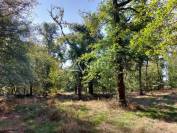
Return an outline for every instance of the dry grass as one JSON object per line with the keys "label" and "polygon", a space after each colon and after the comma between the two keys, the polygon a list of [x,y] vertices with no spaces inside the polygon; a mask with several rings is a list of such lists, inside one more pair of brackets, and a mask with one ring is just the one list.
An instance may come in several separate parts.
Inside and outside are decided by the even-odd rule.
{"label": "dry grass", "polygon": [[[132,104],[129,105],[129,109],[123,109],[118,107],[118,102],[114,99],[90,100],[82,101],[65,99],[60,100],[60,97],[52,98],[48,100],[43,100],[35,98],[29,99],[15,99],[8,101],[1,100],[0,104],[0,108],[2,111],[0,114],[0,131],[15,133],[17,132],[22,133],[176,133],[177,129],[176,112],[176,92],[158,92],[152,95],[145,96],[141,97],[134,95],[130,98],[129,98]],[[151,110],[153,109],[156,111],[155,113]],[[18,126],[14,127],[17,122]]]}

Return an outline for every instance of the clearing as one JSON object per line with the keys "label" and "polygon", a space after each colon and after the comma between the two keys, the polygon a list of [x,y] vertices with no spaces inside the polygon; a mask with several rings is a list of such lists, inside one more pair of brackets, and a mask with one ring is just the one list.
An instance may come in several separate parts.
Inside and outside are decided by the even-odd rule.
{"label": "clearing", "polygon": [[150,93],[145,96],[139,96],[135,93],[131,93],[128,97],[130,104],[128,109],[123,109],[117,106],[116,98],[98,98],[90,100],[80,101],[76,100],[74,96],[71,94],[64,93],[47,99],[34,97],[32,98],[26,98],[22,99],[12,98],[4,101],[3,96],[0,101],[0,133],[176,133],[177,129],[177,90],[165,90],[163,91],[158,91]]}

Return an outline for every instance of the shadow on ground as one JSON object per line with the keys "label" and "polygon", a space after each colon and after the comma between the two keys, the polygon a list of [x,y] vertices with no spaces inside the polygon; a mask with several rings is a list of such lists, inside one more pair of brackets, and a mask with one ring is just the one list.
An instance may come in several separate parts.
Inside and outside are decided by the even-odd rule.
{"label": "shadow on ground", "polygon": [[[12,101],[5,101],[3,102],[4,106],[8,106],[10,105],[9,109],[4,112],[0,112],[0,132],[7,133],[19,133],[17,132],[24,133],[59,133],[57,132],[64,133],[89,133],[100,132],[95,129],[95,125],[94,125],[88,121],[79,119],[74,113],[74,112],[64,110],[63,108],[58,108],[53,101],[47,101],[35,99],[31,99],[16,99]],[[85,108],[83,107],[77,107],[78,109],[85,110]]]}
{"label": "shadow on ground", "polygon": [[[84,101],[97,100],[100,99],[98,100],[104,99],[108,99],[113,98],[114,95],[112,94],[96,94],[92,95],[84,94],[83,93],[82,98],[81,100]],[[71,100],[76,101],[80,100],[77,95],[76,95],[72,93],[59,93],[54,97],[61,101],[65,101],[69,100],[70,101]]]}
{"label": "shadow on ground", "polygon": [[177,122],[177,92],[173,91],[169,93],[165,93],[157,94],[155,96],[155,93],[150,95],[142,96],[131,96],[130,99],[130,103],[135,107],[131,108],[131,109],[136,112],[137,112],[138,115],[142,116],[146,116],[154,119],[158,119],[163,120],[167,122]]}

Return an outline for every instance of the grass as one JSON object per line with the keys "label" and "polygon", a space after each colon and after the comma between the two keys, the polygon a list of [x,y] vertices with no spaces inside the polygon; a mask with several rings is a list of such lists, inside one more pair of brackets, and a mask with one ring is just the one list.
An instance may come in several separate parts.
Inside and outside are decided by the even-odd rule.
{"label": "grass", "polygon": [[166,106],[160,107],[156,106],[158,107],[150,107],[146,109],[139,111],[138,112],[139,116],[143,116],[150,117],[150,118],[164,120],[168,122],[177,122],[177,107],[175,106]]}
{"label": "grass", "polygon": [[21,115],[22,115],[24,120],[33,119],[36,117],[38,116],[36,115],[40,115],[42,108],[40,104],[31,104],[29,105],[17,105],[15,108],[15,112],[20,114]]}
{"label": "grass", "polygon": [[167,93],[163,93],[157,94],[160,92],[155,92],[157,93],[156,95],[140,97],[136,98],[137,97],[132,98],[131,102],[137,103],[135,104],[139,106],[140,107],[133,110],[140,116],[143,117],[143,116],[148,117],[154,119],[162,120],[168,122],[177,122],[177,93],[175,92]]}
{"label": "grass", "polygon": [[0,129],[3,129],[5,127],[9,127],[14,125],[16,123],[14,121],[8,120],[1,120],[0,123]]}
{"label": "grass", "polygon": [[121,115],[119,115],[116,117],[114,117],[110,120],[109,121],[110,123],[116,126],[125,128],[127,128],[125,127],[132,128],[133,125],[134,127],[134,122],[138,119],[136,115],[130,112],[123,112],[125,113],[121,113]]}
{"label": "grass", "polygon": [[52,121],[49,121],[47,117],[49,117],[49,112],[47,110],[47,106],[45,104],[35,103],[36,104],[31,103],[33,104],[17,105],[15,108],[14,112],[20,115],[21,116],[21,120],[24,124],[25,128],[25,133],[53,133],[57,132],[56,127],[57,127],[57,123]]}
{"label": "grass", "polygon": [[29,126],[25,129],[25,133],[53,133],[57,132],[57,123],[51,122],[47,122],[41,123],[39,124],[32,120],[29,120],[28,123]]}
{"label": "grass", "polygon": [[[177,114],[176,99],[166,95],[159,98],[149,97],[142,97],[138,98],[134,97],[131,102],[136,105],[134,101],[139,105],[135,108],[130,110],[119,108],[114,100],[92,100],[88,101],[64,100],[60,100],[59,98],[55,98],[47,100],[42,101],[38,100],[34,102],[32,99],[27,99],[24,103],[22,99],[19,103],[18,99],[9,104],[14,108],[8,111],[5,115],[5,117],[0,116],[0,132],[5,129],[9,129],[17,128],[17,132],[22,132],[21,130],[26,133],[90,133],[159,133],[163,132],[168,133],[175,133],[177,129],[177,120],[176,118]],[[20,117],[14,117],[18,115]],[[13,127],[17,124],[18,126]],[[168,100],[171,99],[172,101]]]}
{"label": "grass", "polygon": [[108,115],[107,112],[101,112],[97,114],[93,114],[89,119],[94,125],[98,125],[104,122],[108,119]]}

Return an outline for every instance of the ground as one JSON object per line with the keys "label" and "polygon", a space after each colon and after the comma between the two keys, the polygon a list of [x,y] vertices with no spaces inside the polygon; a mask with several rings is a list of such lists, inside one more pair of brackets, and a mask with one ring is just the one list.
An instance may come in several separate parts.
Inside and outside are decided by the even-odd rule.
{"label": "ground", "polygon": [[128,97],[129,107],[125,109],[118,106],[117,101],[115,97],[111,98],[100,98],[86,99],[83,101],[78,101],[75,97],[70,94],[64,93],[58,95],[47,99],[34,97],[32,98],[16,99],[18,98],[10,98],[6,100],[2,97],[0,101],[0,133],[176,133],[177,129],[177,90],[165,90],[163,91],[158,91],[150,93],[144,96],[138,96],[137,93],[131,93]]}

